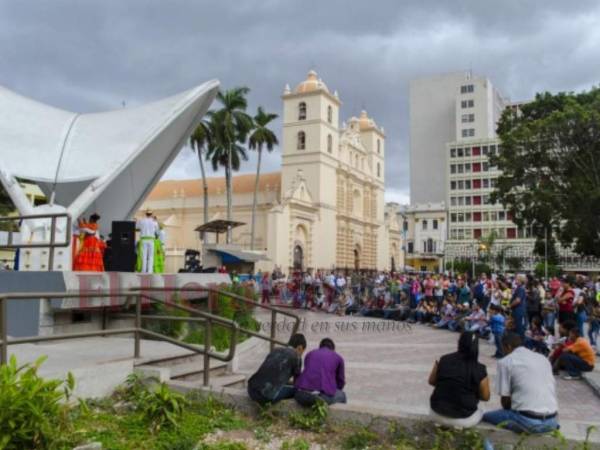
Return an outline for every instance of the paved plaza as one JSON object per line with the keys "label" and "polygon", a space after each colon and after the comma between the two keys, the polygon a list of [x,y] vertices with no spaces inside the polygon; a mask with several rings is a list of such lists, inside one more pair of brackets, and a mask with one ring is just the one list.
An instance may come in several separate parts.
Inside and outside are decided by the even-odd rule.
{"label": "paved plaza", "polygon": [[[309,350],[317,347],[320,339],[327,336],[335,341],[337,350],[346,360],[347,395],[351,405],[412,414],[428,414],[429,397],[432,391],[427,381],[433,362],[442,355],[456,350],[458,334],[444,330],[437,330],[427,326],[362,317],[343,317],[320,313],[297,311],[303,319],[302,328],[308,340]],[[568,381],[557,379],[561,432],[570,438],[584,439],[587,428],[591,425],[600,426],[600,399],[585,381]],[[500,398],[495,392],[496,361],[490,357],[494,351],[493,346],[483,341],[480,347],[480,361],[486,365],[491,378],[493,394],[489,402],[480,403],[484,410],[500,408]],[[249,373],[256,369],[263,359],[257,358],[243,360],[240,369]],[[600,442],[600,433],[595,432],[592,438]],[[288,337],[289,333],[282,331],[281,338]]]}

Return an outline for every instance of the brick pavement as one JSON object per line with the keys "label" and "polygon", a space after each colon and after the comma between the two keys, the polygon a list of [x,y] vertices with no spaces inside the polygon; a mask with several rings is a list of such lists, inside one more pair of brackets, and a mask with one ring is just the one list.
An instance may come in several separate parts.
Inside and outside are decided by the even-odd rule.
{"label": "brick pavement", "polygon": [[[320,313],[297,311],[304,318],[302,329],[308,340],[309,350],[316,347],[320,339],[326,336],[334,340],[338,351],[346,360],[347,393],[350,404],[369,406],[380,409],[417,414],[427,414],[431,389],[427,382],[428,375],[435,359],[456,349],[458,334],[421,325],[413,325],[407,328],[405,324],[396,323],[396,329],[390,329],[390,325],[379,324],[384,320],[359,317],[341,317]],[[557,385],[561,430],[567,437],[582,439],[589,425],[600,426],[600,399],[584,381],[567,381],[557,378]],[[489,402],[481,404],[484,410],[500,408],[499,398],[495,393],[496,361],[490,357],[494,352],[494,347],[485,341],[480,346],[480,361],[486,365],[491,378],[493,395]],[[240,370],[251,373],[262,361],[255,357],[250,360],[240,362]],[[285,340],[290,334],[282,330],[280,337]],[[600,433],[595,432],[592,439],[600,441]]]}

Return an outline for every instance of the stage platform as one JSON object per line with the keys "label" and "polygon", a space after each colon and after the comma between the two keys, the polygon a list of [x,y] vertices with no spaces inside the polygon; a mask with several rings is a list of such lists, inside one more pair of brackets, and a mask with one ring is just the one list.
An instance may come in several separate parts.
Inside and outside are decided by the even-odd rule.
{"label": "stage platform", "polygon": [[[150,274],[115,272],[90,272],[54,271],[50,272],[0,271],[0,294],[35,292],[75,293],[99,291],[116,292],[134,288],[157,287],[175,290],[185,287],[213,286],[232,282],[228,274],[214,273],[186,273]],[[126,297],[104,298],[97,297],[82,299],[77,298],[59,299],[46,299],[34,298],[30,300],[9,300],[7,305],[8,319],[8,335],[18,337],[53,334],[58,332],[79,331],[96,328],[99,317],[94,313],[104,307],[121,305],[126,301]],[[73,314],[77,311],[85,311],[85,314]]]}

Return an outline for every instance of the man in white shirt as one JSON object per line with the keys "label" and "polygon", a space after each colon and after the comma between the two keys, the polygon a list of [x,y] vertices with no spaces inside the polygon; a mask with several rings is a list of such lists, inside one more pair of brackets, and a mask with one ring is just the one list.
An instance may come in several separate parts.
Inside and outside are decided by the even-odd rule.
{"label": "man in white shirt", "polygon": [[497,391],[500,396],[503,409],[488,412],[483,415],[483,421],[487,422],[518,433],[543,433],[552,431],[560,428],[557,419],[558,407],[555,383],[551,365],[548,359],[523,347],[521,338],[517,333],[507,332],[502,339],[502,344],[505,356],[498,361],[497,372]]}
{"label": "man in white shirt", "polygon": [[141,265],[141,273],[153,273],[154,265],[154,241],[159,230],[158,227],[158,223],[154,220],[152,212],[148,210],[145,214],[145,217],[137,221],[136,228],[140,233],[142,266]]}

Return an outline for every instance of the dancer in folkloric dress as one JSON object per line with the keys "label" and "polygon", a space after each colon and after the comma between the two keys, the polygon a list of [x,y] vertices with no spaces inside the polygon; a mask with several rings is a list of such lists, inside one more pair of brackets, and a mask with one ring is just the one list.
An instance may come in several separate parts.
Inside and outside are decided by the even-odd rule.
{"label": "dancer in folkloric dress", "polygon": [[73,264],[73,271],[85,271],[104,272],[103,256],[106,245],[99,236],[99,224],[100,217],[96,212],[90,216],[89,222],[80,219],[79,226],[79,233],[83,238]]}

